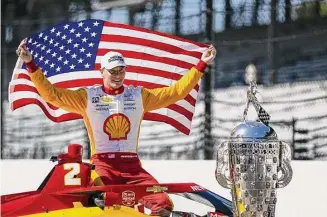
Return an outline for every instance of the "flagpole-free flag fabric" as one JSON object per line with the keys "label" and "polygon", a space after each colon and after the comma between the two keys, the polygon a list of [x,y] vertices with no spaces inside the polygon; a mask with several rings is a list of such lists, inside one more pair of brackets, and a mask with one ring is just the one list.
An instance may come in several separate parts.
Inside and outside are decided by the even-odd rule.
{"label": "flagpole-free flag fabric", "polygon": [[[112,23],[100,20],[85,20],[83,21],[60,24],[33,35],[27,39],[27,46],[33,56],[35,62],[42,70],[51,83],[58,87],[75,89],[96,84],[102,84],[102,78],[99,71],[101,57],[109,51],[117,51],[123,55],[128,66],[124,84],[152,88],[170,86],[192,67],[198,63],[202,54],[208,46],[204,44],[193,42],[182,38],[137,27]],[[22,60],[18,58],[9,87],[9,100],[12,110],[31,104],[35,104],[39,106],[48,118],[55,122],[67,121],[82,118],[77,114],[71,113],[47,103],[42,99],[31,81],[26,68]],[[185,134],[189,134],[199,88],[198,84],[184,99],[164,108],[145,113],[144,119],[168,123]]]}

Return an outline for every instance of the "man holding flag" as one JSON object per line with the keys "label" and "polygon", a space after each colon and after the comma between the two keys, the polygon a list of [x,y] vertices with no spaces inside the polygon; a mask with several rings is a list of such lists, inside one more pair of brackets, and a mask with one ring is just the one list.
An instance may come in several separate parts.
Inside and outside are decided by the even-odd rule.
{"label": "man holding flag", "polygon": [[[17,49],[17,54],[24,62],[29,73],[30,79],[36,87],[37,91],[46,102],[70,112],[78,114],[83,117],[88,133],[91,146],[91,161],[95,166],[95,172],[91,175],[94,185],[127,184],[158,184],[155,178],[142,168],[140,161],[137,154],[140,125],[145,113],[154,110],[166,107],[180,100],[184,99],[199,82],[207,65],[211,63],[215,58],[216,52],[215,48],[211,46],[203,52],[201,60],[177,81],[172,86],[150,89],[138,86],[124,85],[124,81],[128,67],[122,54],[118,52],[110,51],[101,57],[100,66],[100,71],[103,83],[89,87],[72,90],[65,88],[55,87],[47,78],[33,59],[31,52],[25,46],[29,44],[24,39]],[[157,193],[143,198],[142,202],[147,208],[151,209],[151,215],[155,215],[168,216],[173,208],[173,204],[166,193]]]}

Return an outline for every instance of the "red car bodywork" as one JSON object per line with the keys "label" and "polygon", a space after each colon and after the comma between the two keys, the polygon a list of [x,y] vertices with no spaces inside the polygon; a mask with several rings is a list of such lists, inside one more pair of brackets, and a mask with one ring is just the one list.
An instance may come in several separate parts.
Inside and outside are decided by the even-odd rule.
{"label": "red car bodywork", "polygon": [[[80,202],[83,206],[88,207],[91,195],[102,193],[106,193],[105,202],[105,206],[121,205],[134,207],[141,198],[147,195],[159,192],[176,193],[195,193],[207,191],[208,190],[194,183],[163,184],[155,185],[118,185],[96,186],[89,187],[91,170],[93,166],[90,164],[82,162],[82,155],[81,150],[82,146],[74,144],[69,146],[67,154],[61,154],[51,159],[56,160],[59,162],[51,171],[36,191],[5,195],[1,196],[1,217],[19,216],[40,213],[46,213],[52,211],[71,208],[74,208],[74,202]],[[216,212],[218,216],[223,214]]]}

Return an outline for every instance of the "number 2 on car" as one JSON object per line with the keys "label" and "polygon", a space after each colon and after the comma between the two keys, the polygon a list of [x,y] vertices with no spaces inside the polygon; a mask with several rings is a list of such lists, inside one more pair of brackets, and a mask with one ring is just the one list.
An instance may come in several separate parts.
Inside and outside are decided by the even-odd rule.
{"label": "number 2 on car", "polygon": [[67,163],[62,166],[64,166],[64,170],[70,170],[64,177],[64,185],[81,185],[81,178],[77,178],[77,176],[80,172],[80,164],[76,163]]}

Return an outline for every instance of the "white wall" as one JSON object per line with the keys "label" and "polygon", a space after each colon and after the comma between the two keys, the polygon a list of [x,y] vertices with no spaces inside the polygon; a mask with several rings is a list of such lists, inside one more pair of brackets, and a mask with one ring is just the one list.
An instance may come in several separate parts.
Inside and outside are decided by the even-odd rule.
{"label": "white wall", "polygon": [[[326,197],[327,193],[327,162],[319,161],[312,161],[308,162],[300,161],[292,162],[294,173],[293,181],[288,186],[283,189],[279,189],[277,195],[278,197],[276,215],[278,217],[303,217],[326,216],[325,206],[327,201]],[[216,181],[214,175],[215,165],[215,161],[143,161],[143,166],[162,183],[194,182],[231,200],[229,191],[219,186]],[[3,160],[1,163],[1,195],[25,191],[35,190],[43,180],[54,164],[45,160]],[[172,196],[175,205],[175,209],[194,212],[198,214],[203,214],[212,208],[198,204],[176,196]]]}

